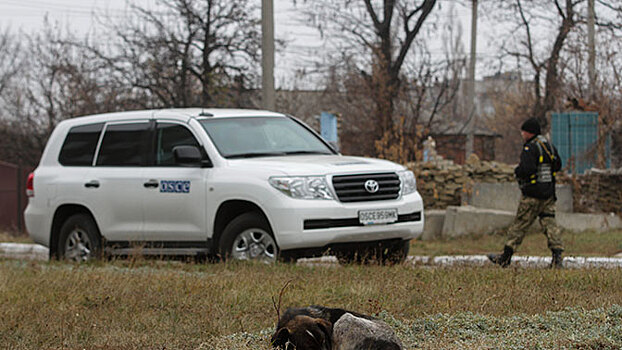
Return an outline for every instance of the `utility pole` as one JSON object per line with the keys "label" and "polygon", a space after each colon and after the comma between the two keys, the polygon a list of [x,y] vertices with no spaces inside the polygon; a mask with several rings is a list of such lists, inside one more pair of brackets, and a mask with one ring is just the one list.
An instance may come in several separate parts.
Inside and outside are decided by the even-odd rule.
{"label": "utility pole", "polygon": [[470,58],[468,72],[466,98],[467,124],[465,128],[467,133],[467,139],[465,149],[465,160],[472,154],[474,153],[474,146],[475,118],[475,106],[474,102],[475,90],[475,74],[476,52],[477,22],[477,0],[472,0],[472,11],[471,34],[471,39]]}
{"label": "utility pole", "polygon": [[[588,63],[589,92],[588,101],[593,104],[596,98],[596,86],[595,63],[595,0],[588,0],[588,14],[587,18],[588,34]],[[605,146],[606,134],[600,126],[603,122],[603,115],[598,112],[598,127],[597,152],[596,165],[600,168],[606,168],[606,163]]]}
{"label": "utility pole", "polygon": [[589,97],[590,103],[594,101],[596,92],[595,61],[595,21],[594,0],[588,0],[588,49],[589,53],[588,58],[589,91]]}
{"label": "utility pole", "polygon": [[262,0],[262,100],[263,108],[274,112],[275,108],[274,68],[274,51],[275,47],[274,42],[274,19],[273,0]]}

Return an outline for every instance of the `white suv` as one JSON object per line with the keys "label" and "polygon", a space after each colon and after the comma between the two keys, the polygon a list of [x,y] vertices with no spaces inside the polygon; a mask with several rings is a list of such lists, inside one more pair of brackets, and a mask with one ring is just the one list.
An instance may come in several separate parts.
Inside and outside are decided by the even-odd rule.
{"label": "white suv", "polygon": [[406,257],[410,240],[422,234],[424,220],[422,199],[417,191],[414,174],[400,165],[384,160],[342,156],[309,127],[293,117],[268,111],[216,109],[170,109],[103,114],[72,119],[59,123],[50,137],[39,164],[28,180],[29,203],[25,213],[26,227],[34,241],[50,248],[50,257],[82,261],[105,254],[128,254],[137,250],[143,254],[193,254],[238,259],[257,259],[271,261],[323,254],[330,250],[341,258],[350,260],[369,254],[401,261]]}

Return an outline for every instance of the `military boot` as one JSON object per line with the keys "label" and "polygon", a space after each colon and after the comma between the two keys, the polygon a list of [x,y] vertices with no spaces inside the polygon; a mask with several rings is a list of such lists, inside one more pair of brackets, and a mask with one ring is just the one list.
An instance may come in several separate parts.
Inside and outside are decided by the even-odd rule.
{"label": "military boot", "polygon": [[563,261],[562,254],[563,250],[559,249],[552,249],[552,259],[551,263],[550,268],[563,268]]}
{"label": "military boot", "polygon": [[505,246],[502,254],[489,254],[486,256],[490,259],[489,260],[496,264],[497,264],[504,268],[510,265],[512,256],[514,251],[511,247],[507,246]]}

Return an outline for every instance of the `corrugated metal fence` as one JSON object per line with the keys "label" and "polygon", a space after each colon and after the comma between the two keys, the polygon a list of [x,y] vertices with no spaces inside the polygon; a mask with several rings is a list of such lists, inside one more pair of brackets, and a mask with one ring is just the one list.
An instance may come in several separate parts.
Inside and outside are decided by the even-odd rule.
{"label": "corrugated metal fence", "polygon": [[23,212],[27,204],[26,187],[26,180],[28,175],[33,169],[33,167],[22,167],[12,164],[0,161],[0,229],[7,230],[16,230],[21,232],[25,230],[23,218]]}

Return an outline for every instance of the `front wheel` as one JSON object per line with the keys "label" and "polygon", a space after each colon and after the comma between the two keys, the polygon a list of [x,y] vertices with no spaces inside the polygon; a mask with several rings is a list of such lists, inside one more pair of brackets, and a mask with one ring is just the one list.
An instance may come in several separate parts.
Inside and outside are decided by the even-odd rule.
{"label": "front wheel", "polygon": [[60,235],[57,248],[58,253],[60,260],[67,260],[77,262],[83,262],[101,257],[102,247],[99,231],[95,223],[91,217],[85,214],[77,214],[68,218],[63,224],[60,231]]}
{"label": "front wheel", "polygon": [[269,263],[273,263],[277,260],[278,252],[278,248],[273,236],[270,226],[263,216],[257,213],[249,212],[240,215],[231,221],[224,229],[219,244],[219,254],[222,259],[249,260],[255,260]]}

